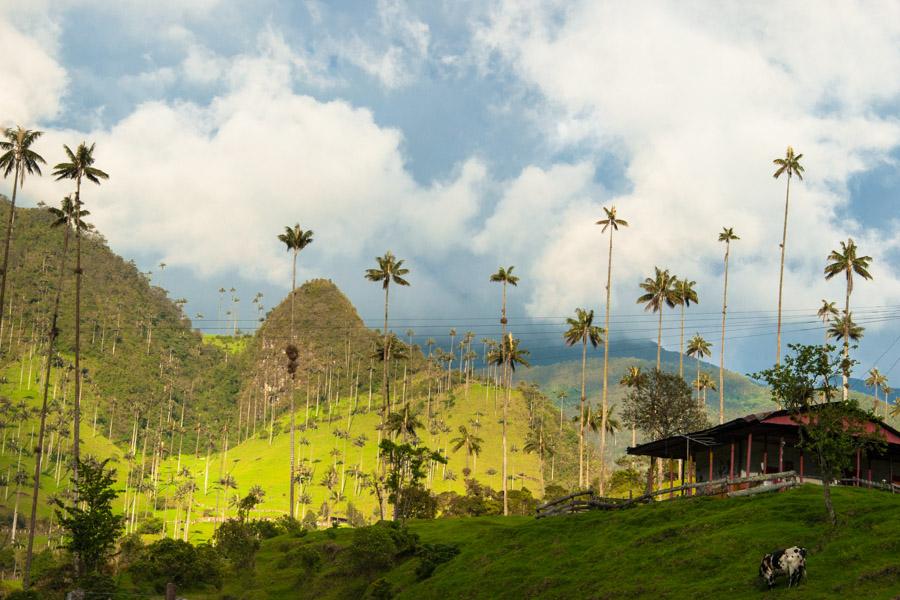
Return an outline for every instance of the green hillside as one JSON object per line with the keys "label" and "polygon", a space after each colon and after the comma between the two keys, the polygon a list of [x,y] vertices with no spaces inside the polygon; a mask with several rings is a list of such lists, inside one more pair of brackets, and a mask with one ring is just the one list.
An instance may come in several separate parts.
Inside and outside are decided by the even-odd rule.
{"label": "green hillside", "polygon": [[[409,530],[419,536],[421,544],[455,545],[460,553],[435,569],[433,576],[418,582],[415,570],[423,560],[416,556],[398,556],[368,573],[361,572],[352,542],[360,537],[352,530],[280,536],[263,542],[254,571],[227,576],[222,591],[190,593],[190,598],[234,598],[264,600],[308,598],[362,598],[384,584],[370,585],[379,578],[388,582],[395,598],[423,599],[466,598],[602,598],[606,599],[663,598],[845,598],[890,599],[900,594],[900,570],[895,559],[900,551],[900,501],[895,495],[863,489],[839,488],[832,493],[842,522],[833,531],[826,522],[820,487],[809,484],[788,492],[751,498],[675,500],[618,512],[595,512],[538,520],[529,517],[449,519],[410,523]],[[808,548],[808,577],[797,590],[788,590],[783,577],[775,591],[766,594],[756,575],[762,554],[793,544]],[[363,548],[374,546],[370,536]]]}

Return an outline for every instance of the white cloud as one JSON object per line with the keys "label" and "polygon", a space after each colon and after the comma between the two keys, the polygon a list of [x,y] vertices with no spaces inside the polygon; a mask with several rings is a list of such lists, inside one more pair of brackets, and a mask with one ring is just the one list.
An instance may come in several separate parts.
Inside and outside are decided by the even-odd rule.
{"label": "white cloud", "polygon": [[[478,191],[487,174],[479,161],[466,161],[451,180],[419,186],[407,172],[400,149],[402,137],[399,131],[378,126],[370,112],[341,101],[324,102],[291,92],[289,56],[238,57],[229,68],[231,87],[207,105],[172,102],[147,102],[110,129],[84,133],[51,131],[41,145],[52,149],[84,139],[97,142],[96,163],[110,174],[110,180],[99,188],[87,188],[84,195],[97,224],[119,253],[153,253],[172,266],[186,266],[204,275],[237,270],[244,276],[283,282],[287,265],[274,236],[286,225],[296,221],[316,231],[317,250],[323,258],[318,273],[368,253],[382,252],[385,244],[405,246],[406,251],[436,256],[462,241],[466,221],[477,211]],[[64,185],[45,178],[31,186],[36,198],[53,204],[65,192]]]}
{"label": "white cloud", "polygon": [[[536,122],[559,148],[586,147],[598,154],[613,152],[625,160],[629,191],[602,203],[616,205],[632,226],[617,237],[617,310],[633,313],[638,281],[657,264],[698,280],[708,303],[720,294],[721,248],[715,237],[722,226],[734,226],[743,239],[735,245],[732,277],[733,307],[774,308],[785,181],[772,179],[772,161],[790,143],[805,154],[806,181],[794,182],[789,229],[785,301],[787,308],[815,306],[821,297],[838,297],[841,285],[821,279],[826,253],[852,233],[864,252],[875,255],[878,285],[859,285],[855,292],[857,304],[882,304],[900,301],[900,280],[880,256],[898,245],[896,239],[836,218],[848,200],[847,183],[849,176],[874,167],[900,144],[900,125],[896,118],[878,116],[878,108],[898,100],[900,82],[887,74],[900,69],[900,7],[894,4],[862,5],[843,3],[834,11],[815,11],[808,5],[731,4],[712,13],[702,4],[559,3],[501,2],[486,21],[475,25],[474,38],[483,69],[512,69],[526,86],[543,97]],[[605,260],[598,227],[589,225],[600,216],[600,201],[589,212],[570,202],[554,218],[564,235],[548,235],[538,206],[537,218],[517,223],[516,234],[534,241],[532,271],[538,276],[531,306],[534,312],[558,311],[589,302],[597,306],[600,286],[580,264]],[[562,188],[580,177],[560,172],[549,186]]]}
{"label": "white cloud", "polygon": [[66,87],[67,79],[65,71],[54,59],[50,50],[38,42],[37,38],[25,34],[3,19],[0,19],[0,54],[5,58],[0,64],[0,125],[7,126],[18,124],[33,128],[36,122],[56,116],[60,109],[60,101]]}

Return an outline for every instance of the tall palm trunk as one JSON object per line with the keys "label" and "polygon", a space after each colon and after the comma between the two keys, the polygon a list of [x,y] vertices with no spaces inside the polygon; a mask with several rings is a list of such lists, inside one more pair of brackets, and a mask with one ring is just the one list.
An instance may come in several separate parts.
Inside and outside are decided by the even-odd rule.
{"label": "tall palm trunk", "polygon": [[600,495],[603,496],[605,489],[605,458],[606,432],[608,416],[608,381],[609,331],[610,312],[612,256],[613,242],[612,238],[614,227],[610,227],[610,233],[608,259],[608,267],[606,289],[605,323],[604,332],[604,353],[601,410],[600,454],[601,468],[599,482]]}
{"label": "tall palm trunk", "polygon": [[80,212],[81,208],[80,195],[81,177],[79,176],[76,183],[75,208],[76,213],[75,224],[76,252],[76,292],[74,333],[75,331],[75,356],[74,360],[75,376],[73,431],[73,462],[72,467],[73,471],[74,495],[76,501],[78,500],[80,448],[81,391],[82,379],[80,364],[80,313],[82,272],[81,261],[81,227]]}
{"label": "tall palm trunk", "polygon": [[389,292],[389,283],[385,288],[384,319],[384,328],[383,333],[384,337],[383,348],[383,370],[382,393],[382,427],[385,424],[387,415],[389,387],[388,380],[389,341],[390,341],[388,330],[388,314]]}
{"label": "tall palm trunk", "polygon": [[658,373],[661,369],[661,337],[663,314],[663,306],[661,302],[659,310],[658,325],[658,346],[657,351],[656,370]]}
{"label": "tall palm trunk", "polygon": [[0,283],[0,331],[2,331],[3,316],[3,312],[8,275],[8,263],[14,219],[16,199],[19,179],[20,168],[19,161],[16,161],[14,176],[14,182],[11,200],[10,213],[7,222],[6,238],[4,244],[4,250],[2,267]]}
{"label": "tall palm trunk", "polygon": [[684,346],[684,335],[685,313],[685,302],[683,298],[683,292],[682,294],[681,309],[679,354],[679,376],[683,378],[684,375],[683,370]]}
{"label": "tall palm trunk", "polygon": [[579,487],[583,488],[585,484],[584,479],[584,437],[585,415],[586,387],[585,383],[587,336],[586,332],[582,339],[583,343],[580,404],[579,421]]}
{"label": "tall palm trunk", "polygon": [[[505,517],[509,514],[508,507],[508,477],[507,472],[508,466],[507,433],[508,407],[511,395],[511,372],[507,364],[505,370],[507,375],[506,380],[507,387],[506,396],[503,405],[502,436],[502,449],[503,453],[502,468],[502,474],[503,480],[502,484],[503,494],[503,513]],[[509,357],[507,357],[505,362],[509,362]]]}
{"label": "tall palm trunk", "polygon": [[847,282],[846,289],[844,318],[843,345],[843,353],[844,365],[842,365],[842,399],[846,402],[849,396],[849,359],[850,327],[850,298],[852,287],[852,270],[848,269],[846,277]]}
{"label": "tall palm trunk", "polygon": [[[290,467],[289,500],[289,515],[292,520],[295,516],[295,449],[295,420],[294,393],[295,373],[291,372],[290,397]],[[294,299],[296,287],[296,265],[298,253],[297,247],[293,251],[292,278],[290,309],[290,343],[294,344]]]}
{"label": "tall palm trunk", "polygon": [[[726,240],[726,250],[724,260],[724,278],[723,301],[720,352],[719,385],[719,424],[724,423],[724,356],[727,304],[728,272],[730,249],[730,242]],[[781,297],[779,292],[779,341],[780,339],[780,307]],[[698,379],[699,377],[699,357],[698,359]]]}
{"label": "tall palm trunk", "polygon": [[787,225],[788,219],[789,196],[791,177],[791,172],[789,169],[787,181],[783,229],[783,234],[781,246],[780,268],[778,296],[777,333],[776,364],[780,365],[781,339],[782,310],[783,279],[785,258]]}
{"label": "tall palm trunk", "polygon": [[[58,333],[57,328],[61,291],[64,277],[65,263],[69,241],[69,225],[65,222],[64,242],[60,265],[47,349],[47,356],[45,365],[44,384],[38,434],[38,444],[34,447],[35,453],[35,468],[32,495],[32,499],[26,556],[23,578],[23,589],[28,590],[30,583],[30,575],[36,524],[36,518],[40,487],[40,476],[41,462],[46,426],[47,409],[51,368],[54,348]],[[77,224],[77,202],[76,204],[76,228]]]}

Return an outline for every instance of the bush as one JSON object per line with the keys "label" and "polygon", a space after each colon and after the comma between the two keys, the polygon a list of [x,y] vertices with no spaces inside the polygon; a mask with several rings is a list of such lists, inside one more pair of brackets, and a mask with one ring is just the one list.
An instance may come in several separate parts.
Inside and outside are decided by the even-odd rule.
{"label": "bush", "polygon": [[140,522],[140,523],[137,529],[137,533],[147,535],[161,534],[164,525],[162,519],[158,517],[150,517]]}
{"label": "bush", "polygon": [[307,530],[315,530],[317,527],[317,520],[316,515],[312,512],[307,512],[302,519],[301,523],[303,528]]}
{"label": "bush", "polygon": [[394,593],[391,584],[383,578],[378,578],[369,587],[364,598],[375,600],[389,600],[394,597]]}
{"label": "bush", "polygon": [[286,533],[286,531],[280,522],[267,520],[255,520],[248,524],[248,525],[260,539],[270,539],[279,535]]}
{"label": "bush", "polygon": [[357,509],[352,503],[348,503],[347,508],[347,522],[349,526],[356,528],[366,526],[366,519],[362,512]]}
{"label": "bush", "polygon": [[436,516],[437,510],[437,501],[434,495],[424,488],[420,486],[406,487],[400,497],[400,502],[397,507],[397,511],[399,519],[432,519]]}
{"label": "bush", "polygon": [[216,547],[224,558],[229,560],[236,570],[247,569],[253,569],[255,562],[255,555],[261,545],[253,524],[244,523],[236,519],[228,519],[217,528],[213,537]]}
{"label": "bush", "polygon": [[415,573],[418,580],[421,581],[430,577],[438,565],[447,562],[457,555],[460,551],[458,547],[453,545],[439,544],[424,544],[417,549],[416,553],[420,558],[420,563],[416,568]]}
{"label": "bush", "polygon": [[215,548],[205,544],[196,547],[187,542],[165,538],[147,546],[142,550],[130,570],[135,581],[151,586],[156,592],[163,592],[167,582],[172,581],[181,588],[211,585],[220,588],[222,581],[222,560]]}
{"label": "bush", "polygon": [[280,529],[285,533],[293,535],[300,534],[303,530],[303,526],[300,521],[287,515],[282,515],[275,521]]}
{"label": "bush", "polygon": [[369,576],[389,569],[395,564],[398,548],[388,527],[379,525],[354,530],[352,542],[347,549],[347,559],[352,573]]}

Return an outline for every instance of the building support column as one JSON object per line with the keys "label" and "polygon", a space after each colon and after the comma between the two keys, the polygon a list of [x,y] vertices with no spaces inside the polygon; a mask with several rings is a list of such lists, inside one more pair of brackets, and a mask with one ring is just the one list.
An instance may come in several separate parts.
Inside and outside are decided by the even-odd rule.
{"label": "building support column", "polygon": [[783,458],[783,454],[785,442],[782,436],[779,441],[779,463],[778,467],[780,473],[784,471]]}
{"label": "building support column", "polygon": [[861,474],[861,450],[857,448],[856,457],[856,485],[858,488]]}
{"label": "building support column", "polygon": [[[730,450],[730,457],[729,476],[729,480],[734,480],[735,443],[732,439]],[[727,487],[728,491],[732,491],[730,485]]]}
{"label": "building support column", "polygon": [[[752,452],[752,433],[748,433],[747,442],[746,465],[746,477],[750,477],[752,464],[751,460]],[[747,482],[746,487],[748,489],[752,486]]]}
{"label": "building support column", "polygon": [[708,452],[709,463],[708,464],[708,482],[712,482],[714,474],[713,463],[714,457],[713,450],[710,448]]}
{"label": "building support column", "polygon": [[800,451],[799,462],[800,466],[799,477],[800,483],[803,483],[804,473],[804,454],[802,448]]}

